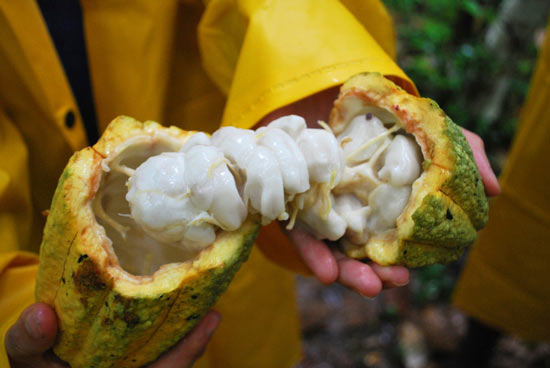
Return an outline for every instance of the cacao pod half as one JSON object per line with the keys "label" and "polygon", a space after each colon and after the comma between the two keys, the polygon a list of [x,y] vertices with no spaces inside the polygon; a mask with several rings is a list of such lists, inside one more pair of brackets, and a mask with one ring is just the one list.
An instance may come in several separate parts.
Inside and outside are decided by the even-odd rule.
{"label": "cacao pod half", "polygon": [[478,230],[484,227],[488,218],[488,204],[481,179],[471,149],[459,127],[442,111],[434,100],[412,96],[378,73],[365,73],[354,76],[344,84],[331,112],[329,124],[335,134],[340,134],[356,115],[372,113],[387,123],[397,125],[408,134],[412,135],[421,149],[423,158],[423,173],[413,184],[409,201],[401,215],[397,218],[396,228],[373,236],[364,244],[342,244],[343,251],[350,257],[361,259],[370,259],[382,265],[398,264],[415,267],[437,263],[446,263],[458,259],[466,248],[475,241]]}
{"label": "cacao pod half", "polygon": [[246,260],[259,228],[259,222],[251,217],[236,231],[219,233],[215,242],[198,255],[192,255],[161,245],[149,238],[136,227],[126,223],[122,232],[113,228],[114,222],[104,220],[129,211],[124,199],[126,176],[114,169],[119,163],[135,168],[148,157],[164,151],[177,151],[191,134],[176,128],[165,128],[154,122],[141,123],[127,117],[119,117],[110,125],[96,145],[75,153],[64,170],[53,198],[45,229],[40,251],[40,265],[36,281],[36,299],[54,306],[59,322],[59,335],[53,351],[73,367],[138,367],[154,360],[186,334],[213,305],[226,288],[242,262]]}

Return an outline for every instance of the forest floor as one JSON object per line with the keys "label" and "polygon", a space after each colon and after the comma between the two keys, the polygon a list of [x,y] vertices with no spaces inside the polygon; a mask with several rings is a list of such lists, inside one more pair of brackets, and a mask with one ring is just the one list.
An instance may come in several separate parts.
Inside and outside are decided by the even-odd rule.
{"label": "forest floor", "polygon": [[[382,368],[443,368],[450,367],[449,362],[457,352],[461,338],[467,333],[467,317],[448,302],[448,297],[436,297],[429,301],[418,302],[417,295],[423,287],[420,283],[417,271],[413,271],[410,284],[406,287],[384,291],[374,299],[365,298],[337,284],[325,286],[311,278],[299,277],[297,282],[299,306],[303,328],[302,333],[305,358],[297,368],[365,367]],[[550,343],[533,344],[505,334],[500,339],[494,351],[489,368],[550,368]]]}

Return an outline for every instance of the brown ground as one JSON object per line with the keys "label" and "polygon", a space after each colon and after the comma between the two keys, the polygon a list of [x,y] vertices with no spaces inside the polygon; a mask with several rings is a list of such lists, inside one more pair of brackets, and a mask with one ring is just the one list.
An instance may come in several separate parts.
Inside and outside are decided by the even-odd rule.
{"label": "brown ground", "polygon": [[[310,278],[298,277],[299,306],[303,325],[303,342],[305,353],[305,360],[297,367],[304,368],[357,367],[396,368],[447,367],[447,363],[457,350],[459,342],[466,332],[467,326],[465,316],[446,302],[448,296],[432,297],[431,301],[418,302],[418,294],[425,285],[420,285],[419,276],[415,270],[410,286],[402,288],[385,291],[375,299],[364,298],[338,285],[325,286]],[[532,344],[510,336],[505,336],[500,339],[495,351],[489,368],[543,368],[550,367],[550,344],[546,343]]]}

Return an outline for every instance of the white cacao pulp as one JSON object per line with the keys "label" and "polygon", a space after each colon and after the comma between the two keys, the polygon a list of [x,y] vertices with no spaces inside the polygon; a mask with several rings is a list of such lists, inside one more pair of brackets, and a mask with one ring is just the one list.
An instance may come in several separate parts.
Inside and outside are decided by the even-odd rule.
{"label": "white cacao pulp", "polygon": [[388,124],[369,113],[355,117],[337,137],[328,129],[308,129],[303,118],[294,115],[283,117],[256,131],[227,127],[221,128],[210,137],[202,133],[194,134],[178,152],[167,152],[149,158],[129,176],[127,198],[133,219],[154,239],[164,242],[176,243],[187,249],[199,250],[214,242],[218,228],[229,231],[239,228],[250,212],[261,214],[263,224],[276,220],[289,220],[289,228],[297,221],[320,239],[337,240],[342,238],[354,244],[364,244],[372,234],[395,228],[397,219],[408,202],[412,184],[421,174],[421,152],[413,137],[399,133],[399,123]]}

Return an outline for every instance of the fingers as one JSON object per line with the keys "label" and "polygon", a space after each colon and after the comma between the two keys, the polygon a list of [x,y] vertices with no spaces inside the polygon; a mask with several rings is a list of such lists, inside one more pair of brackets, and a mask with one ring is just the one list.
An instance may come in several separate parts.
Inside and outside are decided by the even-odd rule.
{"label": "fingers", "polygon": [[304,262],[309,268],[319,281],[325,284],[329,284],[335,282],[338,277],[338,266],[332,253],[325,243],[313,237],[305,231],[297,227],[287,233],[291,240],[296,246]]}
{"label": "fingers", "polygon": [[497,178],[491,167],[485,151],[483,140],[478,135],[463,128],[461,129],[465,137],[472,149],[475,161],[478,167],[486,192],[488,196],[495,196],[500,194],[500,186]]}
{"label": "fingers", "polygon": [[314,238],[305,231],[299,228],[294,228],[288,235],[297,248],[305,263],[319,280],[325,284],[329,284],[336,281],[362,295],[370,297],[374,297],[380,293],[383,287],[389,288],[406,285],[409,280],[409,272],[405,267],[397,266],[393,266],[385,267],[372,263],[370,265],[348,257],[336,250],[331,251],[329,247],[323,242]]}
{"label": "fingers", "polygon": [[383,288],[390,288],[402,286],[408,284],[410,276],[409,270],[401,266],[381,266],[375,263],[366,264],[348,257],[337,251],[334,251],[334,256],[337,261],[339,272],[338,281],[343,285],[351,289],[364,296],[371,297],[375,297],[381,292]]}
{"label": "fingers", "polygon": [[375,297],[382,291],[383,285],[382,281],[369,265],[348,257],[337,251],[334,251],[334,256],[337,262],[339,270],[338,281],[343,285],[351,289],[364,296],[371,297]]}
{"label": "fingers", "polygon": [[[25,309],[15,324],[8,330],[5,340],[5,349],[14,367],[35,366],[50,366],[43,358],[43,355],[54,343],[57,331],[57,320],[54,312],[50,306],[42,303],[36,303]],[[56,363],[51,363],[51,366],[60,366]]]}
{"label": "fingers", "polygon": [[385,288],[400,287],[408,284],[410,277],[410,273],[408,269],[404,267],[400,266],[381,266],[375,263],[370,263],[370,265],[373,270],[383,283]]}
{"label": "fingers", "polygon": [[409,270],[401,266],[381,266],[372,262],[368,264],[352,259],[337,251],[334,251],[334,256],[337,261],[339,268],[339,274],[338,281],[343,285],[348,287],[362,295],[369,297],[375,297],[381,292],[383,288],[390,288],[402,286],[408,284],[410,276]]}
{"label": "fingers", "polygon": [[209,311],[203,318],[189,333],[189,334],[170,350],[162,355],[160,359],[150,366],[153,368],[181,368],[190,367],[196,359],[200,357],[210,339],[212,334],[218,325],[221,319],[220,314],[214,311]]}

